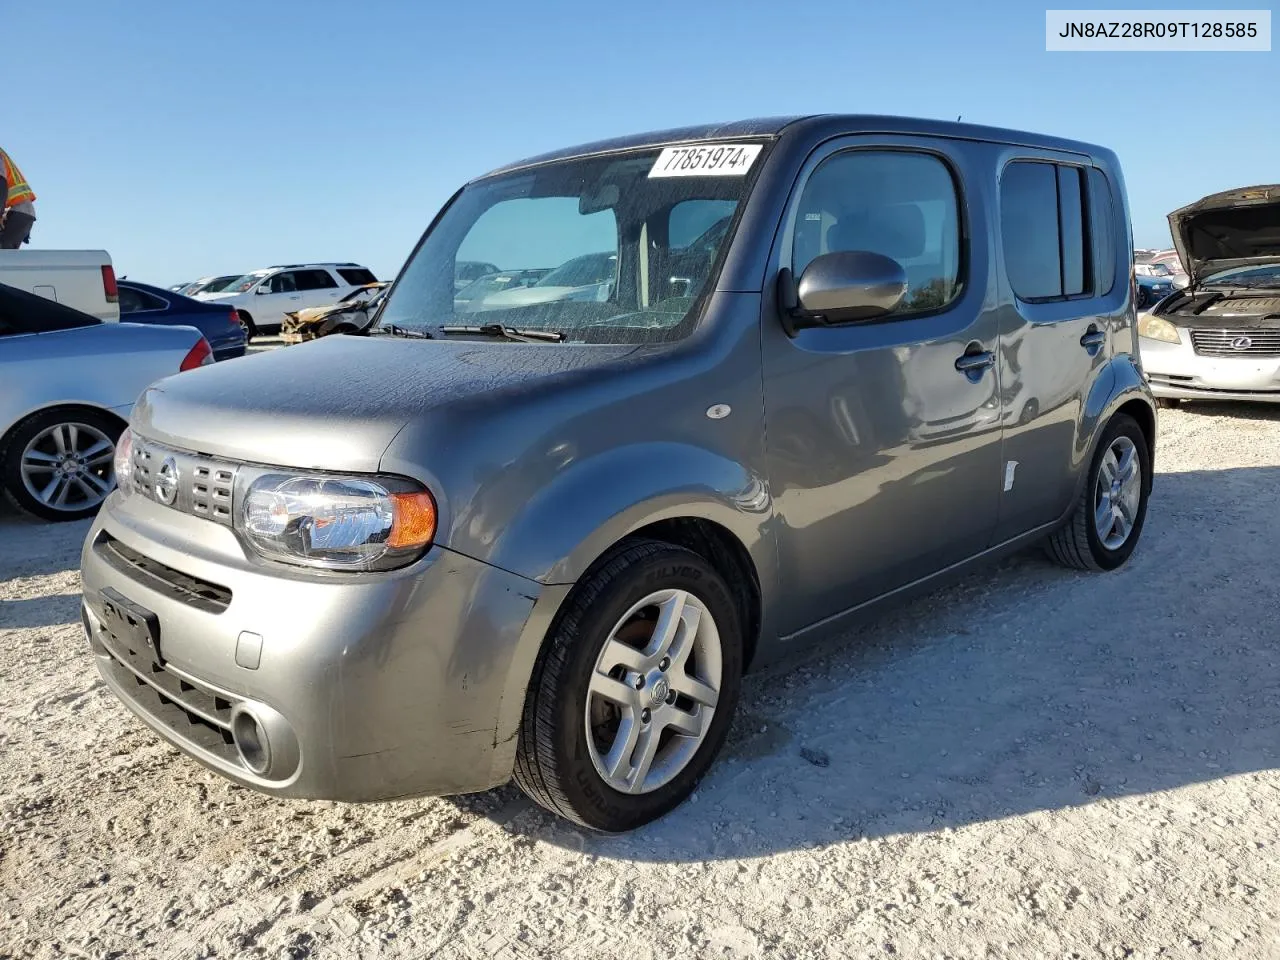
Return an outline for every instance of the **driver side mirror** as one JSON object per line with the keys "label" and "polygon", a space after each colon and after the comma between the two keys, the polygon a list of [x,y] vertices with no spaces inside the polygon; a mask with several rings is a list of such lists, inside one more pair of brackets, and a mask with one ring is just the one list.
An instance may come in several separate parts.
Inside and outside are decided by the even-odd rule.
{"label": "driver side mirror", "polygon": [[780,271],[779,281],[781,305],[789,333],[801,328],[870,320],[892,313],[900,304],[907,290],[907,277],[901,264],[890,257],[867,251],[840,251],[821,255],[812,260],[797,280],[790,269]]}
{"label": "driver side mirror", "polygon": [[270,285],[263,283],[256,289],[255,294],[260,295],[269,294],[273,292],[270,287]]}

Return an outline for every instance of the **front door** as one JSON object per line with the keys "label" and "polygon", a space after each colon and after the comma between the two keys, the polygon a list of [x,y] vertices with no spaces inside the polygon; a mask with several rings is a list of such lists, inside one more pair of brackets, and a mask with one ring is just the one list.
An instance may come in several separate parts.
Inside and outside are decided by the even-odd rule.
{"label": "front door", "polygon": [[824,147],[809,160],[793,193],[771,274],[789,266],[798,278],[814,256],[833,251],[867,250],[898,259],[907,273],[908,289],[896,312],[875,320],[799,330],[789,337],[776,307],[766,307],[762,332],[769,480],[779,523],[777,541],[786,607],[779,626],[788,635],[983,551],[989,544],[996,524],[1002,471],[997,316],[993,296],[987,205],[980,179],[981,163],[963,142],[906,137],[850,137]]}

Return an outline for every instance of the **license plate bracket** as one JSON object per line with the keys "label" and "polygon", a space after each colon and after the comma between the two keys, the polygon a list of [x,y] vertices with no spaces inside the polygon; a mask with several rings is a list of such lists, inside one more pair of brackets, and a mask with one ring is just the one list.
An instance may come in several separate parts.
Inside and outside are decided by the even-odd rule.
{"label": "license plate bracket", "polygon": [[101,591],[104,625],[111,634],[130,647],[135,653],[149,657],[156,664],[162,666],[163,662],[160,647],[160,628],[158,618],[155,614],[127,598],[110,586]]}

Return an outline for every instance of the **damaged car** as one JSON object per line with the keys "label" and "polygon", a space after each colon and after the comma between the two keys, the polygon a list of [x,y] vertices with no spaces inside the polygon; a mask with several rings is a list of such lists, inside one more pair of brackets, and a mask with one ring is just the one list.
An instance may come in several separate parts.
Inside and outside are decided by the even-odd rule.
{"label": "damaged car", "polygon": [[385,282],[376,282],[355,289],[333,304],[285,313],[281,339],[287,344],[293,344],[337,333],[346,334],[364,332],[371,326],[375,312],[389,283]]}
{"label": "damaged car", "polygon": [[1168,215],[1178,252],[1190,280],[1188,287],[1162,299],[1138,324],[1142,360],[1154,394],[1167,406],[1188,399],[1264,401],[1280,402],[1280,185],[1242,188],[1213,194]]}

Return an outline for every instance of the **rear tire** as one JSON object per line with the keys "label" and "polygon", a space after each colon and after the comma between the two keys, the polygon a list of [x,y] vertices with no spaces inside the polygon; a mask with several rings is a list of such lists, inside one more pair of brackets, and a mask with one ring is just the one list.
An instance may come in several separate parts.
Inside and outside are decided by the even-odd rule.
{"label": "rear tire", "polygon": [[250,314],[245,311],[238,311],[238,315],[243,326],[246,332],[247,341],[252,341],[258,334],[257,328]]}
{"label": "rear tire", "polygon": [[[1119,414],[1108,424],[1099,442],[1081,495],[1067,523],[1048,538],[1047,549],[1049,557],[1064,566],[1080,570],[1105,571],[1116,569],[1127,561],[1137,544],[1144,526],[1151,486],[1151,457],[1146,438],[1137,422],[1127,415]],[[1138,472],[1135,478],[1127,473],[1134,467]]]}
{"label": "rear tire", "polygon": [[637,541],[620,547],[574,588],[535,661],[520,728],[515,769],[516,783],[539,805],[583,827],[608,832],[626,831],[658,818],[686,800],[711,765],[727,737],[741,687],[743,640],[740,614],[729,586],[707,560],[690,550],[655,541]]}
{"label": "rear tire", "polygon": [[114,461],[115,445],[124,429],[122,422],[104,412],[83,408],[56,408],[32,414],[17,425],[0,455],[0,481],[9,499],[22,510],[42,519],[57,521],[79,520],[96,514],[103,501],[115,486]]}

